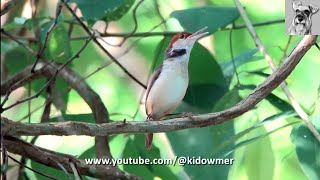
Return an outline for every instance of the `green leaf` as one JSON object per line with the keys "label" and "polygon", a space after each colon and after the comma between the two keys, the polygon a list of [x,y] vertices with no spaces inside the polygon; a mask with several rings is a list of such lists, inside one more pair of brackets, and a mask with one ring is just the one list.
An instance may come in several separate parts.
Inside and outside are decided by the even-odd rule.
{"label": "green leaf", "polygon": [[286,111],[293,110],[293,107],[287,102],[278,97],[272,93],[268,95],[265,99],[269,101],[272,105],[276,107],[280,110],[282,111]]}
{"label": "green leaf", "polygon": [[[320,144],[310,131],[304,122],[302,122],[292,130],[291,135],[290,137],[292,142],[296,147],[296,151],[300,164],[301,167],[307,177],[311,180],[316,180],[320,179]],[[320,117],[312,116],[310,116],[310,119],[313,124],[317,130],[319,133],[320,131]]]}
{"label": "green leaf", "polygon": [[265,124],[269,122],[274,121],[279,119],[283,119],[295,116],[298,114],[294,113],[296,112],[292,110],[290,111],[282,112],[268,117],[261,121],[257,123],[253,126],[238,133],[234,135],[234,136],[227,140],[222,143],[215,149],[213,154],[222,154],[222,152],[231,152],[234,150],[235,146],[233,146],[233,144],[246,135],[254,130],[255,130],[261,127]]}
{"label": "green leaf", "polygon": [[[55,62],[59,63],[63,63],[72,56],[70,41],[67,31],[65,27],[62,22],[64,17],[60,16],[59,17],[58,22],[57,24],[51,33],[47,42],[44,54],[47,59],[50,59],[55,58]],[[50,20],[52,21],[43,24],[40,29],[39,36],[40,41],[42,46],[44,44],[47,33],[49,29],[54,22],[54,20]],[[57,57],[62,54],[60,53],[64,53],[63,56]]]}
{"label": "green leaf", "polygon": [[97,158],[96,154],[96,150],[95,146],[93,146],[91,147],[84,152],[79,156],[79,159],[83,159],[83,160],[87,158]]}
{"label": "green leaf", "polygon": [[[47,59],[55,59],[55,62],[60,63],[65,63],[72,55],[70,41],[67,31],[62,22],[63,21],[63,17],[61,14],[58,19],[58,23],[52,31],[47,42],[46,47],[44,51],[44,57]],[[69,93],[65,93],[61,94],[68,86],[66,82],[59,78],[56,78],[55,85],[54,84],[53,94],[59,98],[54,98],[53,103],[57,108],[63,112],[65,112],[67,106]],[[49,29],[54,22],[54,20],[45,23],[41,26],[40,31],[38,35],[42,46],[43,46]],[[42,86],[36,85],[33,89],[37,92]],[[61,56],[62,52],[64,54]]]}
{"label": "green leaf", "polygon": [[[172,147],[177,156],[183,156],[196,157],[200,156],[203,158],[221,158],[218,156],[211,157],[212,155],[210,152],[213,150],[226,140],[234,136],[234,121],[228,121],[228,122],[215,126],[207,127],[199,129],[188,129],[175,132],[166,133],[169,139]],[[185,165],[184,168],[187,174],[195,179],[227,179],[230,166],[203,166]],[[241,99],[238,94],[238,89],[234,89],[226,93],[221,99],[216,100],[214,110],[219,111],[227,108],[239,102]],[[232,158],[233,155],[231,155],[227,158]]]}
{"label": "green leaf", "polygon": [[[4,61],[8,70],[9,75],[13,75],[21,71],[27,66],[32,63],[29,61],[28,63],[28,56],[30,60],[29,54],[25,51],[25,49],[17,45],[18,47],[8,51],[6,54],[6,61]],[[1,40],[1,44],[2,46],[2,42]],[[8,47],[9,49],[11,48],[9,47]],[[2,53],[2,48],[1,51]]]}
{"label": "green leaf", "polygon": [[240,102],[241,98],[239,95],[239,90],[238,88],[234,88],[224,95],[216,104],[214,108],[214,112],[216,112],[224,110],[231,107],[239,102]]}
{"label": "green leaf", "polygon": [[221,7],[203,6],[205,7],[190,8],[190,9],[175,11],[170,14],[170,16],[175,18],[179,21],[181,26],[183,27],[185,31],[194,32],[206,26],[208,27],[207,31],[211,33],[215,32],[216,31],[220,28],[224,27],[229,24],[230,24],[234,21],[239,17],[239,14],[237,9],[232,7]]}
{"label": "green leaf", "polygon": [[[154,146],[153,146],[151,150],[147,152],[146,151],[144,144],[144,140],[145,136],[142,134],[135,134],[134,139],[135,140],[129,139],[123,153],[123,158],[129,158],[140,159],[138,158],[148,159],[151,161],[154,159],[161,159],[160,152],[158,148]],[[176,175],[172,172],[168,166],[164,165],[146,165],[139,164],[141,165],[123,165],[124,170],[127,172],[143,177],[143,179],[154,179],[155,177],[159,177],[162,179],[177,179]]]}
{"label": "green leaf", "polygon": [[[235,58],[234,56],[234,61],[236,68],[237,68],[246,63],[254,61],[261,60],[261,58],[257,56],[253,56],[258,52],[258,49],[256,48],[252,48],[254,49],[250,49],[240,52]],[[223,71],[224,76],[230,81],[235,72],[233,64],[232,59],[231,60],[224,62],[221,64],[221,68]]]}
{"label": "green leaf", "polygon": [[[194,107],[194,108],[191,112],[198,110],[194,113],[200,113],[211,112],[215,104],[227,91],[227,85],[221,69],[217,62],[208,50],[198,43],[196,43],[193,48],[190,56],[189,65],[189,86],[186,94],[184,100],[188,105]],[[171,38],[172,37],[165,37],[158,45],[158,50],[160,47],[160,56],[156,60],[156,67],[163,62],[164,52]],[[188,108],[181,107],[177,109],[180,111],[186,111]]]}
{"label": "green leaf", "polygon": [[[287,102],[283,100],[274,94],[272,93],[270,93],[265,99],[271,103],[271,104],[277,108],[282,111],[289,111],[293,110],[293,107]],[[252,90],[256,88],[256,86],[255,86],[249,85],[251,86],[241,86],[244,88],[250,89]]]}
{"label": "green leaf", "polygon": [[[275,167],[275,161],[276,163],[274,152],[272,148],[272,145],[270,137],[266,136],[265,137],[261,139],[258,141],[250,141],[255,143],[253,143],[248,144],[245,148],[245,158],[243,159],[244,163],[244,166],[247,173],[248,179],[270,180],[274,177]],[[264,133],[266,132],[265,127],[260,130],[263,134]],[[255,163],[251,163],[254,162],[255,160]]]}
{"label": "green leaf", "polygon": [[244,146],[254,142],[269,135],[282,129],[295,124],[299,122],[300,121],[296,121],[296,122],[289,123],[274,129],[274,130],[268,132],[264,134],[250,138],[246,140],[240,142],[236,144],[231,148],[230,149],[229,151],[225,151],[223,157],[227,157],[237,149]]}
{"label": "green leaf", "polygon": [[[69,180],[72,176],[73,178],[73,174],[72,174],[65,172],[65,169],[63,169],[59,170],[42,164],[38,163],[34,161],[31,161],[31,165],[32,169],[34,169],[41,172],[42,173],[51,177],[53,177],[57,179],[65,180]],[[34,173],[34,177],[35,176],[37,180],[47,180],[48,178],[41,175],[37,173]]]}
{"label": "green leaf", "polygon": [[34,28],[42,22],[44,20],[49,18],[47,17],[39,17],[36,19],[30,19],[23,17],[15,17],[14,19],[3,27],[5,31],[9,31],[15,29],[24,27],[30,30]]}
{"label": "green leaf", "polygon": [[127,13],[132,6],[134,4],[135,0],[112,0],[108,1],[100,0],[70,0],[70,2],[73,2],[77,4],[81,11],[85,20],[89,22],[91,26],[95,21],[100,20],[104,20],[108,22],[117,20]]}
{"label": "green leaf", "polygon": [[240,73],[246,73],[254,75],[257,75],[262,77],[267,78],[271,75],[270,74],[262,72],[263,71],[257,70],[259,71],[244,71]]}
{"label": "green leaf", "polygon": [[1,55],[4,55],[12,50],[13,50],[18,47],[20,46],[15,42],[5,41],[1,41]]}
{"label": "green leaf", "polygon": [[16,28],[19,28],[23,27],[23,26],[28,19],[24,17],[15,17],[10,23],[6,24],[3,28],[5,31],[9,31]]}

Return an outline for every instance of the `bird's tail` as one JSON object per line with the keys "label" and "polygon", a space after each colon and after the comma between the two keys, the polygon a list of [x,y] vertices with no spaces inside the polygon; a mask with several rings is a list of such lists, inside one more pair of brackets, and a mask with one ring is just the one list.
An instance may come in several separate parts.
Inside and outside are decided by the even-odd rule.
{"label": "bird's tail", "polygon": [[146,134],[145,145],[146,149],[149,150],[151,149],[153,137],[153,133],[148,133]]}

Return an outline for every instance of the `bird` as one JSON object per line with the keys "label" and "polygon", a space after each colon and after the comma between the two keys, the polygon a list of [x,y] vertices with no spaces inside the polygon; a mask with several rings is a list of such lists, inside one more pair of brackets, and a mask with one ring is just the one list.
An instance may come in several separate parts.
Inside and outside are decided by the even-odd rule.
{"label": "bird", "polygon": [[[207,27],[206,27],[194,32],[196,33],[182,32],[177,34],[172,37],[169,44],[164,53],[164,60],[162,64],[158,66],[153,75],[147,87],[145,105],[145,109],[147,117],[146,120],[149,121],[158,121],[165,116],[173,112],[179,105],[183,99],[186,93],[189,84],[188,65],[191,51],[196,41],[207,34],[209,32],[204,32]],[[153,133],[146,133],[145,146],[147,150],[151,149],[153,137]],[[190,117],[191,113],[182,113]]]}

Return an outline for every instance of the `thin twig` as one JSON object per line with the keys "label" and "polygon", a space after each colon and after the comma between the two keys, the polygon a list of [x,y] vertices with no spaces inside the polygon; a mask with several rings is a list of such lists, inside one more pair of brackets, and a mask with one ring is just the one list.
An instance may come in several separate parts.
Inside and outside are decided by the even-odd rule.
{"label": "thin twig", "polygon": [[[30,112],[30,114],[28,114],[20,119],[16,121],[18,121],[19,122],[23,120],[28,117],[31,113],[33,113],[39,110],[44,106],[48,106],[49,103],[55,98],[61,98],[59,97],[63,94],[65,94],[70,93],[68,92],[72,89],[69,85],[66,89],[60,91],[62,92],[58,94],[57,93],[52,95],[46,99],[46,101],[41,105],[36,108]],[[112,64],[112,60],[111,62],[108,62],[99,67],[95,70],[87,75],[83,78],[81,79],[81,83],[85,81],[85,80],[89,78],[93,75],[105,68]]]}
{"label": "thin twig", "polygon": [[50,27],[46,33],[45,40],[43,44],[39,50],[36,56],[36,60],[32,67],[31,72],[33,73],[35,72],[35,68],[38,62],[42,56],[44,52],[44,51],[46,48],[49,37],[51,33],[54,29],[56,26],[58,22],[58,19],[62,9],[62,3],[60,0],[57,5],[56,12],[56,16],[53,23]]}
{"label": "thin twig", "polygon": [[23,167],[28,169],[33,172],[47,178],[55,180],[59,180],[58,179],[45,174],[39,171],[33,169],[29,167],[24,164],[20,163],[19,161],[12,157],[13,156],[8,155],[9,158],[13,161],[17,163],[21,166],[23,166]]}
{"label": "thin twig", "polygon": [[[172,36],[176,34],[182,32],[180,31],[166,31],[164,32],[151,32],[146,35],[147,32],[137,32],[133,34],[131,34],[131,32],[117,33],[110,33],[100,34],[101,37],[122,37],[127,36],[130,34],[130,38],[139,37],[143,37],[162,36]],[[260,26],[271,25],[279,23],[284,23],[284,19],[280,19],[278,20],[274,20],[253,24],[253,26]],[[89,36],[81,36],[77,37],[72,37],[71,40],[82,40],[87,38]],[[246,25],[235,25],[233,28],[235,30],[246,28]],[[231,28],[232,27],[221,28],[222,31],[230,30]]]}
{"label": "thin twig", "polygon": [[[120,67],[125,74],[126,74],[133,80],[140,85],[146,89],[146,85],[145,85],[134,76],[118,61],[109,51],[105,49],[102,45],[97,39],[95,36],[93,39],[94,41],[103,52],[113,61]],[[65,5],[69,11],[80,24],[89,36],[92,36],[93,34],[90,30],[82,21],[77,15],[71,8],[64,0],[61,1],[65,4]]]}
{"label": "thin twig", "polygon": [[292,36],[290,34],[287,42],[287,43],[283,49],[282,48],[283,54],[283,55],[281,59],[282,60],[284,60],[287,56],[287,51],[292,40]]}
{"label": "thin twig", "polygon": [[[37,93],[32,96],[30,96],[22,100],[17,101],[14,103],[6,107],[3,107],[4,103],[1,107],[0,111],[1,113],[17,105],[33,99],[36,98],[50,85],[51,81],[53,81],[61,70],[69,64],[75,59],[79,57],[81,53],[86,47],[89,43],[92,38],[92,35],[91,38],[86,40],[85,44],[83,46],[78,52],[62,65],[56,69],[55,73],[54,73],[50,79]],[[33,67],[34,68],[32,65],[31,71]],[[42,66],[41,68],[43,68]]]}
{"label": "thin twig", "polygon": [[11,9],[16,6],[16,5],[18,1],[19,0],[4,0],[6,1],[1,1],[1,16],[5,14],[11,10],[9,9]]}
{"label": "thin twig", "polygon": [[[234,0],[235,3],[239,11],[239,12],[245,23],[249,32],[253,39],[256,45],[265,58],[265,59],[274,73],[277,69],[276,65],[274,63],[272,58],[269,54],[266,49],[263,45],[258,35],[254,29],[252,24],[249,19],[246,13],[239,0]],[[310,121],[309,118],[308,114],[306,113],[295,99],[289,90],[285,81],[280,85],[285,94],[290,102],[292,106],[301,119],[305,122],[307,126],[316,139],[320,142],[320,135],[319,133]]]}
{"label": "thin twig", "polygon": [[164,23],[164,28],[167,29],[168,29],[166,22],[165,24],[166,21],[164,17],[162,15],[160,9],[160,5],[158,1],[159,0],[154,0],[154,5],[156,9],[156,11],[162,23],[163,21]]}
{"label": "thin twig", "polygon": [[140,40],[142,40],[142,38],[147,37],[153,30],[157,28],[161,25],[166,22],[166,21],[167,20],[163,21],[156,25],[147,32],[145,32],[145,35],[140,37],[131,43],[131,45],[124,51],[120,57],[123,56],[128,53],[131,49],[135,47],[137,43],[139,43]]}
{"label": "thin twig", "polygon": [[140,0],[137,4],[133,10],[133,14],[134,28],[130,33],[123,37],[122,41],[120,42],[118,46],[122,46],[128,38],[129,37],[136,32],[138,28],[137,13],[138,8],[142,3],[145,0]]}
{"label": "thin twig", "polygon": [[[5,94],[5,96],[2,102],[1,103],[1,108],[2,108],[9,98],[10,95],[16,87],[21,87],[21,83],[24,81],[26,81],[30,80],[30,78],[34,75],[31,73],[27,74],[22,78],[24,79],[21,79],[17,80],[13,85],[12,83],[10,88],[7,87],[5,93],[3,90],[1,93],[1,94]],[[44,67],[50,65],[48,66],[52,66],[51,63],[56,59],[64,55],[64,53],[59,54],[56,58],[55,56],[53,59],[47,61],[45,65],[34,73],[34,74],[37,73],[41,72],[41,71]],[[4,89],[0,89],[2,90]]]}
{"label": "thin twig", "polygon": [[[132,34],[131,32],[115,33],[107,33],[109,32],[101,33],[100,32],[99,37],[103,38],[104,37],[124,37],[130,35],[128,38],[145,37],[162,36],[172,36],[176,34],[182,32],[180,31],[166,31],[164,32],[136,32]],[[278,20],[274,20],[263,22],[253,24],[254,28],[255,27],[270,25],[281,23],[284,23],[284,19],[280,19]],[[88,38],[90,36],[79,36],[75,37],[71,37],[70,40],[83,40]],[[24,39],[30,41],[35,41],[37,40],[33,37],[18,37],[16,36],[13,38],[18,39]],[[235,30],[246,28],[246,25],[235,25],[233,28]],[[230,30],[231,28],[232,27],[221,28],[222,31]],[[78,25],[81,25],[77,23],[75,23]],[[148,33],[147,36],[146,35],[146,33]]]}
{"label": "thin twig", "polygon": [[5,35],[5,36],[14,41],[17,43],[18,43],[19,46],[21,46],[27,50],[27,51],[36,56],[36,52],[35,54],[34,52],[31,48],[20,41],[19,42],[18,38],[8,33],[3,29],[1,27],[1,34]]}
{"label": "thin twig", "polygon": [[232,62],[234,71],[236,75],[237,80],[237,84],[239,88],[240,86],[240,84],[239,75],[237,71],[237,68],[235,63],[233,50],[232,39],[232,33],[233,29],[231,27],[229,35],[229,46]]}

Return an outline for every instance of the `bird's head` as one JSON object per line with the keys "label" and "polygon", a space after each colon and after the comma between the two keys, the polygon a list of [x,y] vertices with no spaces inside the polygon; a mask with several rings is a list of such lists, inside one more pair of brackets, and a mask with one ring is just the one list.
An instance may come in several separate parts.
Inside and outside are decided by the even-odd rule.
{"label": "bird's head", "polygon": [[190,53],[193,46],[196,41],[208,33],[203,31],[208,28],[206,27],[204,28],[203,28],[194,33],[183,32],[179,33],[172,37],[172,38],[166,51],[166,57],[170,58],[179,56]]}

